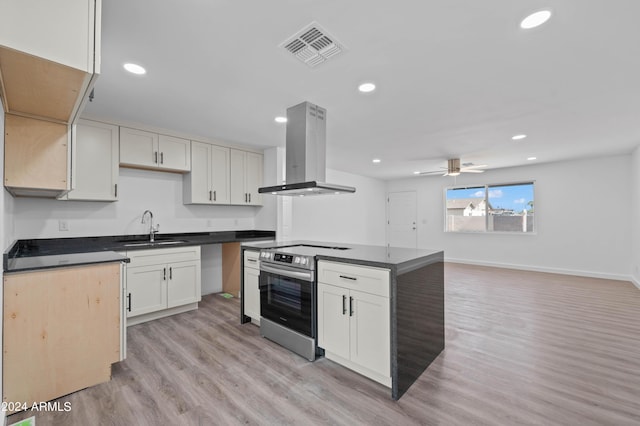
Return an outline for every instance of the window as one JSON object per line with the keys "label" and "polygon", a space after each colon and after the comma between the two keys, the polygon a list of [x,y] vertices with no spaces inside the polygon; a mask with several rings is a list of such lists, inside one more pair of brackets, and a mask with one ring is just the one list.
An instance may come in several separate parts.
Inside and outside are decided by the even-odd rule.
{"label": "window", "polygon": [[529,182],[521,183],[450,188],[446,190],[446,213],[445,232],[496,232],[519,233],[532,233],[534,229],[534,182]]}

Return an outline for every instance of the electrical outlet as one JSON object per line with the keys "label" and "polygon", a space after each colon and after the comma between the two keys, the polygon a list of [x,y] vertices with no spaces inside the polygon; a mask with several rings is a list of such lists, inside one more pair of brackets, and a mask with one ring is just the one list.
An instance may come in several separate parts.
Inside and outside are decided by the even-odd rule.
{"label": "electrical outlet", "polygon": [[213,227],[213,220],[211,219],[207,219],[207,224],[206,222],[207,227]]}
{"label": "electrical outlet", "polygon": [[59,231],[69,231],[69,228],[68,221],[64,220],[60,220],[58,221],[59,225]]}
{"label": "electrical outlet", "polygon": [[234,225],[236,225],[237,227],[238,223],[238,219],[234,219]]}

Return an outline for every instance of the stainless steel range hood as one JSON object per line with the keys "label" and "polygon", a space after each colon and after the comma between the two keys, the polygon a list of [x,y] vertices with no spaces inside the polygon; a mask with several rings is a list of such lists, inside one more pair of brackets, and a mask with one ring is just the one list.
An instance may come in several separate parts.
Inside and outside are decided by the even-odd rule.
{"label": "stainless steel range hood", "polygon": [[270,193],[276,195],[312,195],[350,193],[356,192],[354,187],[325,183],[326,167],[326,110],[308,102],[305,102],[287,109],[286,148],[286,184],[259,188],[259,193]]}

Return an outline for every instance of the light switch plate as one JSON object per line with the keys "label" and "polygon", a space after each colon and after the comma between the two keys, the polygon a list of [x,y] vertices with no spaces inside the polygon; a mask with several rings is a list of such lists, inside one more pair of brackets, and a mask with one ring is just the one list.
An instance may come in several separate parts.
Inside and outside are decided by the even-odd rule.
{"label": "light switch plate", "polygon": [[59,231],[67,231],[69,230],[68,221],[64,220],[59,220]]}

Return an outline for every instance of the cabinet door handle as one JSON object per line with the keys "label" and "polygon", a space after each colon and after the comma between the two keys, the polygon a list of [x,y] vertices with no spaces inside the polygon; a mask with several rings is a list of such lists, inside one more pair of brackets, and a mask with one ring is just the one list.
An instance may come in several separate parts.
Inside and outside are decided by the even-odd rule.
{"label": "cabinet door handle", "polygon": [[169,270],[169,279],[172,280],[172,267],[170,267]]}
{"label": "cabinet door handle", "polygon": [[158,161],[158,153],[156,150],[154,153],[154,163],[156,163],[157,165]]}
{"label": "cabinet door handle", "polygon": [[163,268],[163,280],[165,280],[166,282],[167,269],[165,268],[167,267]]}
{"label": "cabinet door handle", "polygon": [[209,200],[212,201],[212,192],[210,189],[209,194]]}
{"label": "cabinet door handle", "polygon": [[118,184],[115,184],[114,187],[114,197],[117,197],[118,193]]}
{"label": "cabinet door handle", "polygon": [[245,199],[245,203],[249,201],[248,200],[247,193],[244,194]]}
{"label": "cabinet door handle", "polygon": [[248,194],[249,203],[251,203],[251,193]]}
{"label": "cabinet door handle", "polygon": [[160,155],[160,164],[163,164],[163,152],[161,152]]}
{"label": "cabinet door handle", "polygon": [[342,300],[343,304],[343,315],[346,315],[347,311],[346,300],[346,295],[344,295],[342,296],[343,302]]}
{"label": "cabinet door handle", "polygon": [[346,279],[354,281],[358,280],[357,279],[356,277],[352,277],[344,275],[339,275],[340,278]]}
{"label": "cabinet door handle", "polygon": [[132,294],[130,293],[128,293],[127,298],[127,308],[128,312],[131,312],[131,304]]}
{"label": "cabinet door handle", "polygon": [[353,316],[354,311],[353,310],[353,297],[350,297],[349,304],[350,316]]}
{"label": "cabinet door handle", "polygon": [[216,201],[216,192],[214,189],[213,194],[213,201]]}

